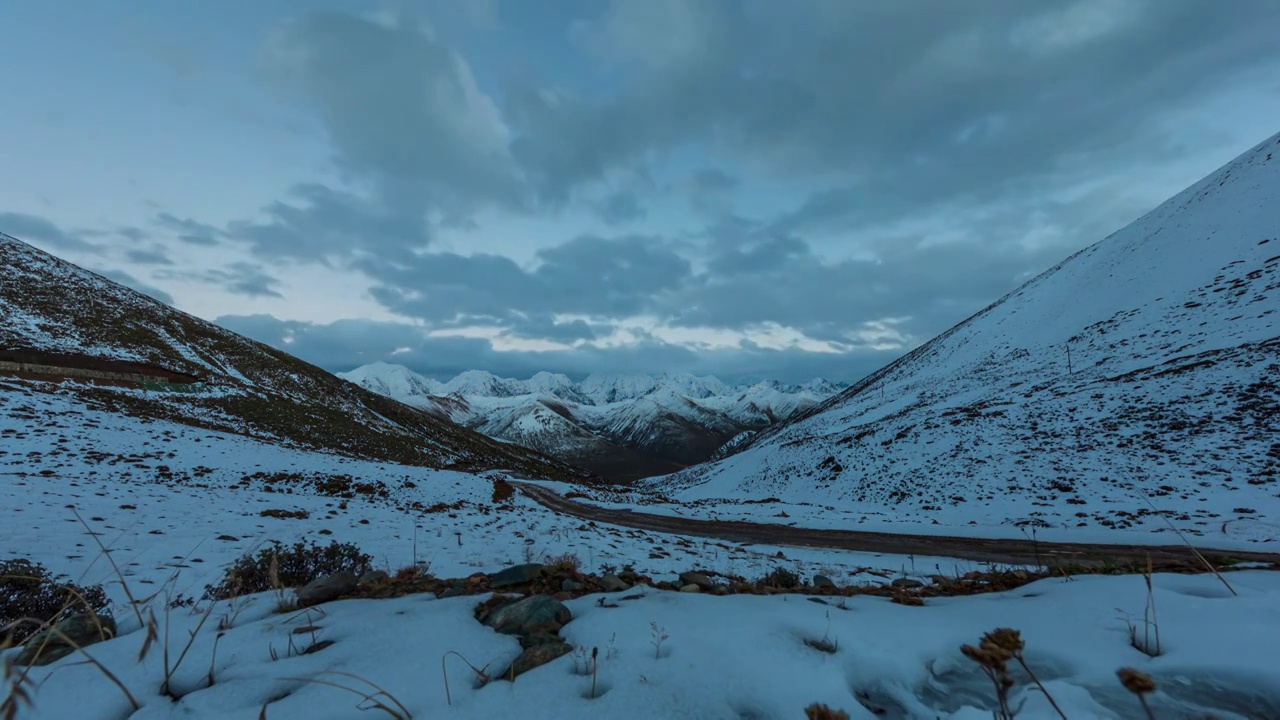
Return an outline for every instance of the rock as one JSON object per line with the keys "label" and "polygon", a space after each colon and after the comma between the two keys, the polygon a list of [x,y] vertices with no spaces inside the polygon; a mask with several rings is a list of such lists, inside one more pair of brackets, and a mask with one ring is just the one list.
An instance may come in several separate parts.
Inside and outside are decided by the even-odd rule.
{"label": "rock", "polygon": [[691,593],[697,593],[701,592],[701,588],[696,584],[691,583],[680,587],[680,592]]}
{"label": "rock", "polygon": [[390,580],[390,576],[385,571],[379,570],[372,570],[361,575],[357,583],[358,587],[365,587]]}
{"label": "rock", "polygon": [[520,637],[520,641],[521,647],[525,649],[545,644],[554,644],[564,642],[559,636],[553,633],[539,631]]}
{"label": "rock", "polygon": [[812,581],[813,586],[820,588],[835,588],[836,586],[834,582],[828,577],[820,574],[815,574]]}
{"label": "rock", "polygon": [[316,579],[296,591],[298,606],[305,607],[331,601],[351,592],[357,588],[359,580],[351,571],[341,571],[336,573]]}
{"label": "rock", "polygon": [[494,588],[506,587],[510,586],[528,584],[542,575],[545,569],[542,564],[523,564],[510,567],[496,573],[489,575],[490,584]]}
{"label": "rock", "polygon": [[566,606],[558,600],[548,595],[533,595],[493,610],[484,620],[484,624],[501,633],[507,634],[528,635],[538,630],[554,627],[557,632],[558,628],[572,619],[572,614]]}
{"label": "rock", "polygon": [[697,586],[702,590],[710,590],[715,584],[704,574],[696,572],[686,572],[679,575],[679,579],[682,586],[686,586],[692,584]]}
{"label": "rock", "polygon": [[907,578],[899,578],[892,581],[891,586],[896,588],[905,589],[914,589],[923,587],[924,583],[918,580]]}
{"label": "rock", "polygon": [[616,592],[628,590],[631,587],[624,581],[617,576],[612,574],[606,574],[600,578],[599,582],[602,588],[607,592]]}
{"label": "rock", "polygon": [[76,645],[83,647],[114,637],[116,633],[116,625],[113,619],[108,616],[84,613],[71,616],[60,621],[48,628],[31,636],[14,662],[18,665],[46,665],[74,653]]}
{"label": "rock", "polygon": [[565,578],[561,584],[561,589],[566,592],[574,592],[579,591],[585,588],[585,584],[569,578]]}
{"label": "rock", "polygon": [[463,585],[459,584],[455,584],[442,592],[438,597],[440,599],[462,596],[467,594],[467,588]]}
{"label": "rock", "polygon": [[530,646],[521,653],[508,669],[497,677],[511,680],[531,670],[567,654],[572,650],[571,646],[561,641],[551,643],[546,643]]}

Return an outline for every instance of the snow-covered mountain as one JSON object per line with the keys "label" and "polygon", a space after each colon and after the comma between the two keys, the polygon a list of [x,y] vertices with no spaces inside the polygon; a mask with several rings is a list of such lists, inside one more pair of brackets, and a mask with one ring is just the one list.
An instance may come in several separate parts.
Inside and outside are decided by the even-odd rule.
{"label": "snow-covered mountain", "polygon": [[757,430],[814,406],[840,389],[822,378],[794,386],[773,382],[738,387],[715,378],[673,373],[654,375],[592,375],[577,384],[565,375],[541,372],[526,380],[501,378],[483,370],[469,370],[442,384],[401,366],[379,362],[339,375],[370,390],[435,413],[491,436],[526,446],[620,480],[672,472],[710,458],[721,445],[746,430]]}
{"label": "snow-covered mountain", "polygon": [[1280,505],[1280,135],[1259,145],[1122,230],[1067,259],[925,345],[823,403],[755,435],[724,460],[644,483],[678,500],[772,496],[902,520],[960,526],[1026,522],[1057,527],[1165,526],[1158,513],[1184,528],[1217,533],[1252,526],[1274,533]]}
{"label": "snow-covered mountain", "polygon": [[139,424],[163,422],[253,438],[257,441],[359,459],[433,468],[502,469],[572,481],[590,478],[588,473],[550,458],[458,426],[433,404],[426,413],[383,395],[432,391],[433,382],[389,365],[369,368],[364,381],[381,391],[369,392],[292,356],[189,315],[0,233],[0,407],[25,407],[32,423],[57,423],[47,407],[69,405],[62,414],[70,416],[92,409],[126,416]]}

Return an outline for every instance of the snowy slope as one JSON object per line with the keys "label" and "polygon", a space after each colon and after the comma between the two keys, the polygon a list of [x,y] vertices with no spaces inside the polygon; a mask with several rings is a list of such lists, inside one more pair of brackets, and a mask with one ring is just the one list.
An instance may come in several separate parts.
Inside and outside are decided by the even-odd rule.
{"label": "snowy slope", "polygon": [[1119,232],[1067,259],[973,317],[822,405],[758,434],[731,458],[652,481],[650,486],[681,500],[770,496],[916,522],[968,527],[1030,522],[1051,527],[1162,527],[1153,507],[1189,528],[1213,533],[1229,524],[1253,525],[1261,538],[1280,536],[1280,386],[1280,140],[1279,136],[1269,139]]}
{"label": "snowy slope", "polygon": [[[26,701],[17,703],[16,720],[237,720],[329,720],[388,716],[328,682],[364,687],[362,678],[388,691],[415,718],[790,718],[819,701],[856,717],[990,719],[991,684],[959,648],[998,626],[1022,630],[1028,663],[1069,718],[1142,718],[1136,699],[1117,684],[1115,669],[1130,665],[1152,675],[1161,690],[1147,697],[1158,717],[1270,718],[1280,713],[1280,673],[1273,662],[1280,574],[1255,569],[1227,573],[1234,596],[1212,574],[1153,576],[1164,654],[1151,659],[1131,647],[1124,615],[1139,619],[1147,596],[1143,578],[1130,575],[1046,579],[1005,593],[926,600],[920,608],[869,596],[806,602],[803,595],[730,596],[637,589],[566,600],[573,617],[559,632],[575,651],[514,680],[476,686],[458,654],[494,675],[521,652],[520,642],[477,623],[473,611],[486,595],[440,599],[428,594],[332,602],[310,610],[279,612],[275,593],[166,611],[169,598],[198,596],[237,557],[277,541],[314,539],[356,543],[387,571],[417,563],[437,577],[461,577],[572,552],[588,571],[629,564],[658,580],[692,569],[755,578],[783,568],[806,578],[820,572],[841,586],[880,585],[898,577],[956,576],[975,569],[972,564],[933,558],[731,544],[562,519],[519,495],[500,507],[492,499],[494,477],[353,459],[180,424],[104,411],[67,388],[45,393],[0,395],[0,503],[8,513],[0,527],[0,557],[25,556],[88,585],[105,582],[121,635],[86,650],[127,687],[139,710],[102,674],[75,656],[31,671]],[[147,598],[163,629],[142,658],[146,637],[90,533],[107,546],[135,597]],[[1011,697],[1023,720],[1059,717],[1024,674],[1016,671]],[[334,483],[373,484],[375,491],[341,499],[318,491]],[[162,695],[166,645],[177,700]],[[594,695],[586,663],[592,648],[599,649]],[[306,512],[299,518],[263,517],[270,508]],[[0,667],[18,651],[0,649]],[[833,653],[805,644],[825,639]],[[301,654],[314,641],[328,647]]]}
{"label": "snowy slope", "polygon": [[[111,384],[65,383],[65,388],[93,404],[146,419],[170,421],[361,458],[438,467],[505,468],[539,477],[586,478],[588,474],[545,456],[489,438],[364,389],[291,356],[174,309],[7,236],[0,236],[0,351],[21,351],[55,359],[69,356],[89,362],[127,361],[197,377],[193,393],[140,388],[137,383]],[[55,391],[57,382],[21,381],[0,383],[0,395],[14,394],[20,398]]]}
{"label": "snowy slope", "polygon": [[799,387],[767,382],[748,387],[733,386],[716,378],[677,373],[656,375],[593,375],[576,384],[565,375],[541,372],[526,380],[501,378],[484,371],[470,370],[441,385],[402,366],[379,362],[339,375],[368,389],[434,413],[485,434],[529,447],[620,481],[668,473],[709,458],[724,442],[746,430],[757,430],[809,408],[838,391],[838,386],[820,378]]}

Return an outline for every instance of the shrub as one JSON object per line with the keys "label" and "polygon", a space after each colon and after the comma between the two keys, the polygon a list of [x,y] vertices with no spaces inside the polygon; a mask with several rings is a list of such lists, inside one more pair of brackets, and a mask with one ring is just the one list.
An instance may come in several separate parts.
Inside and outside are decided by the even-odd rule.
{"label": "shrub", "polygon": [[581,567],[581,561],[575,554],[567,553],[559,556],[548,558],[547,565],[549,571],[555,574],[574,574],[578,573]]}
{"label": "shrub", "polygon": [[493,483],[492,503],[496,504],[500,504],[508,501],[514,496],[515,492],[514,486],[503,478],[495,477]]}
{"label": "shrub", "polygon": [[347,570],[359,576],[371,569],[371,556],[363,552],[354,544],[332,541],[326,546],[299,541],[290,547],[274,541],[271,547],[260,550],[256,555],[248,554],[241,556],[226,572],[219,584],[206,587],[204,598],[220,600],[283,587],[299,587],[319,577]]}
{"label": "shrub", "polygon": [[772,571],[761,579],[760,584],[769,587],[788,589],[796,588],[800,586],[800,577],[794,572],[782,567],[777,567]]}
{"label": "shrub", "polygon": [[260,511],[259,515],[263,517],[271,517],[281,519],[305,519],[309,518],[309,512],[304,510],[293,510],[293,511],[281,509],[268,509]]}
{"label": "shrub", "polygon": [[108,601],[101,585],[80,586],[61,576],[55,576],[41,564],[18,558],[0,561],[0,647],[7,641],[17,645],[39,629],[28,624],[5,630],[7,626],[27,617],[46,623],[56,620],[65,609],[75,613],[90,610],[99,614],[107,614]]}

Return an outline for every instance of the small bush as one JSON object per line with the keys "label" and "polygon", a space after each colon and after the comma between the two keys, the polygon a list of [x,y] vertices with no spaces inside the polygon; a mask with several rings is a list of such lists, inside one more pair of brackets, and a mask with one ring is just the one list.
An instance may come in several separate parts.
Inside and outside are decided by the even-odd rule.
{"label": "small bush", "polygon": [[259,515],[263,517],[271,517],[281,519],[285,519],[289,518],[296,519],[308,519],[309,513],[304,510],[294,510],[294,511],[279,509],[268,509],[260,512]]}
{"label": "small bush", "polygon": [[347,570],[359,576],[371,569],[371,556],[363,552],[354,544],[332,541],[326,546],[299,541],[290,547],[277,542],[253,555],[243,555],[228,569],[219,584],[206,587],[204,598],[221,600],[283,587],[299,587],[319,577]]}
{"label": "small bush", "polygon": [[767,587],[786,589],[792,589],[800,586],[800,577],[794,572],[782,567],[777,567],[772,571],[761,579],[760,584]]}
{"label": "small bush", "polygon": [[503,478],[499,477],[494,479],[493,484],[492,502],[495,504],[500,504],[508,501],[515,495],[515,488]]}
{"label": "small bush", "polygon": [[25,559],[15,558],[0,562],[0,647],[6,642],[19,644],[39,629],[28,624],[5,630],[7,626],[25,617],[48,623],[57,619],[64,609],[73,614],[89,611],[105,615],[109,604],[102,586],[80,586],[52,573],[42,565]]}
{"label": "small bush", "polygon": [[580,571],[581,564],[580,560],[575,554],[567,553],[556,557],[548,558],[547,565],[549,571],[554,574],[574,574]]}

